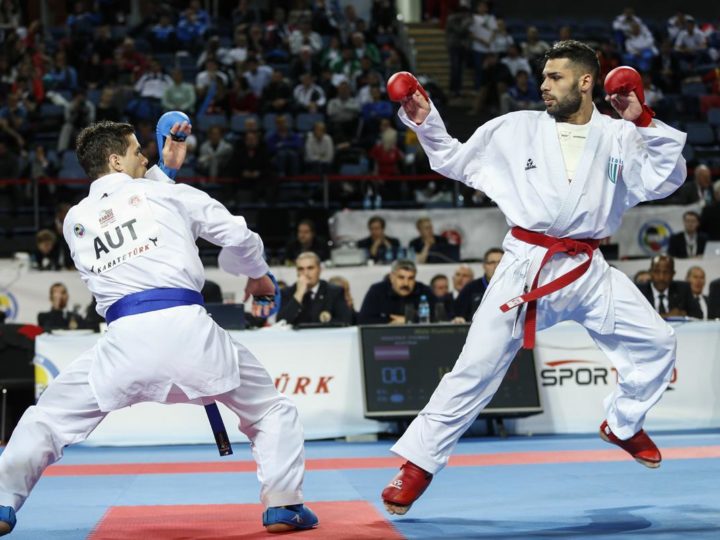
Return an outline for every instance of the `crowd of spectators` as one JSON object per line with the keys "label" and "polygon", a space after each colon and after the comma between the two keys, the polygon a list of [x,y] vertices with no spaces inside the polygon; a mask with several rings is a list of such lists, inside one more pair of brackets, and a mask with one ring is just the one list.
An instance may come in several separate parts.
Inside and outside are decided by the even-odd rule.
{"label": "crowd of spectators", "polygon": [[[382,181],[383,177],[404,173],[418,174],[430,171],[416,137],[395,120],[396,107],[385,96],[385,82],[392,72],[410,68],[399,37],[395,1],[374,0],[370,12],[359,14],[353,3],[341,8],[336,1],[257,2],[241,0],[212,17],[198,0],[169,0],[146,5],[141,21],[131,22],[130,1],[74,2],[64,25],[46,27],[27,16],[26,6],[15,0],[0,3],[0,178],[24,180],[0,186],[1,213],[12,216],[33,204],[33,180],[45,178],[85,178],[74,155],[74,139],[81,128],[96,120],[132,121],[145,154],[152,163],[159,157],[154,131],[155,119],[165,110],[183,110],[193,118],[194,134],[188,141],[190,152],[182,172],[235,210],[248,203],[273,206],[283,197],[276,181],[303,175],[376,173],[376,181],[331,183],[330,199],[335,207],[381,208],[391,201],[408,200],[413,204],[457,204],[436,181],[424,185]],[[577,36],[596,44],[603,77],[612,67],[628,63],[644,74],[646,99],[662,119],[683,127],[700,123],[711,132],[702,144],[687,145],[692,174],[685,186],[665,202],[699,205],[700,211],[685,214],[685,229],[671,241],[669,254],[677,257],[701,255],[706,240],[720,240],[720,185],[712,180],[720,161],[720,114],[719,34],[716,27],[679,11],[661,25],[630,9],[594,29],[584,26],[547,26],[500,15],[503,6],[482,1],[433,2],[427,17],[438,16],[446,32],[451,75],[450,98],[463,93],[463,75],[468,67],[474,69],[473,111],[485,118],[519,109],[541,109],[539,60],[554,40]],[[405,246],[385,234],[385,222],[381,212],[369,224],[368,236],[358,243],[373,261],[385,263],[406,259],[419,263],[457,261],[460,255],[446,239],[434,233],[429,219],[418,222],[418,237]],[[62,238],[62,219],[69,205],[84,195],[85,190],[51,183],[39,185],[39,206],[56,215],[41,215],[31,256],[35,269],[52,270],[73,266]],[[322,262],[329,258],[328,244],[317,240],[314,221],[304,220],[282,251],[282,259],[292,265],[303,252],[314,252]],[[461,309],[443,299],[445,314],[470,313],[479,296],[476,291]],[[493,204],[481,192],[470,193],[461,202],[469,207]],[[441,87],[426,81],[434,102],[440,106],[447,102]],[[596,103],[603,112],[609,112],[599,90]],[[440,276],[432,287],[442,291],[443,280]]]}

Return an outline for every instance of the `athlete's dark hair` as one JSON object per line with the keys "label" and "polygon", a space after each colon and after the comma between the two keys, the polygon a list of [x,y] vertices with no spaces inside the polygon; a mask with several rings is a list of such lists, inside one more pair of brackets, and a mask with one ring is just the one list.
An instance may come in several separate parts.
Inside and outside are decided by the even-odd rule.
{"label": "athlete's dark hair", "polygon": [[582,69],[593,77],[593,82],[598,80],[600,69],[600,65],[595,50],[589,46],[581,42],[574,40],[563,40],[555,43],[552,48],[547,51],[544,56],[544,63],[551,59],[565,58]]}
{"label": "athlete's dark hair", "polygon": [[76,146],[78,161],[90,179],[94,180],[109,172],[108,159],[112,154],[125,155],[129,146],[127,136],[134,133],[134,129],[130,124],[106,121],[102,121],[84,128],[77,137]]}

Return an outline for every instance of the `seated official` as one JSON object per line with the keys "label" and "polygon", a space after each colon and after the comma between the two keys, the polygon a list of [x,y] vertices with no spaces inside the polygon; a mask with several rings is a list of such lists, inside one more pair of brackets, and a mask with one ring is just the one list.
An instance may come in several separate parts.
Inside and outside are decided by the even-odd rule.
{"label": "seated official", "polygon": [[650,268],[651,280],[647,283],[639,286],[640,290],[654,308],[663,318],[688,316],[703,319],[703,313],[693,298],[689,284],[681,281],[676,281],[672,279],[675,274],[674,259],[666,255],[658,255],[652,259]]}
{"label": "seated official", "polygon": [[452,294],[450,292],[450,286],[448,277],[443,274],[437,274],[430,280],[430,287],[435,297],[436,301],[434,314],[436,322],[445,322],[453,319],[454,308],[453,305],[454,303]]}
{"label": "seated official", "polygon": [[352,325],[357,325],[358,312],[355,309],[354,304],[354,300],[351,293],[349,281],[345,278],[341,276],[332,276],[328,281],[329,283],[343,288],[345,301],[352,315]]}
{"label": "seated official", "polygon": [[282,291],[281,308],[277,315],[277,321],[283,320],[290,324],[295,325],[306,323],[328,323],[350,325],[352,321],[352,313],[345,300],[345,293],[342,288],[320,279],[321,267],[321,262],[317,254],[310,252],[303,252],[296,258],[296,266],[298,278],[296,284]]}
{"label": "seated official", "polygon": [[430,306],[430,317],[433,322],[434,318],[436,300],[430,287],[422,283],[416,281],[417,268],[412,261],[401,259],[394,262],[389,277],[378,283],[373,284],[368,290],[362,304],[358,317],[359,324],[403,324],[411,322],[417,322],[419,305],[422,294],[426,297]]}
{"label": "seated official", "polygon": [[409,247],[416,253],[416,260],[418,264],[431,263],[443,263],[448,262],[447,257],[442,254],[440,246],[444,246],[448,244],[447,239],[441,236],[434,234],[433,225],[430,218],[424,217],[416,220],[416,226],[419,236],[409,242]]}
{"label": "seated official", "polygon": [[491,279],[504,253],[502,249],[498,248],[490,248],[485,253],[483,259],[483,264],[484,276],[470,282],[463,287],[454,302],[454,311],[457,322],[466,322],[472,320],[474,314],[480,304]]}
{"label": "seated official", "polygon": [[683,214],[684,231],[671,235],[669,240],[668,255],[678,258],[689,258],[698,257],[704,254],[705,246],[708,239],[708,235],[700,231],[700,215],[694,211],[688,211]]}
{"label": "seated official", "polygon": [[54,283],[50,289],[50,295],[51,307],[50,311],[38,313],[38,324],[46,331],[57,329],[68,329],[73,330],[85,327],[85,320],[77,313],[68,311],[67,308],[69,297],[67,289],[65,285],[61,283]]}
{"label": "seated official", "polygon": [[394,261],[397,257],[400,244],[398,239],[391,237],[385,235],[385,220],[379,216],[372,216],[368,221],[367,225],[369,233],[369,236],[357,242],[357,247],[368,251],[368,258],[376,262]]}
{"label": "seated official", "polygon": [[720,278],[719,278],[712,281],[709,286],[708,305],[708,319],[720,318]]}
{"label": "seated official", "polygon": [[296,237],[287,243],[285,249],[285,261],[287,265],[294,264],[297,258],[301,253],[308,252],[316,253],[323,261],[329,259],[330,255],[327,243],[323,241],[317,236],[314,222],[309,219],[303,219],[297,224]]}

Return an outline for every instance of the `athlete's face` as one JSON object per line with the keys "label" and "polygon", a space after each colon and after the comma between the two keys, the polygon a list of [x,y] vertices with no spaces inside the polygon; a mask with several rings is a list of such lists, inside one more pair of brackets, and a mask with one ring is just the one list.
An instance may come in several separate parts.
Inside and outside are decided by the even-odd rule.
{"label": "athlete's face", "polygon": [[583,79],[590,75],[579,76],[577,70],[573,68],[571,63],[568,59],[558,58],[548,60],[543,71],[543,81],[541,87],[542,97],[548,113],[558,121],[566,121],[569,117],[578,112],[582,103],[581,88],[588,82]]}
{"label": "athlete's face", "polygon": [[135,135],[132,134],[127,136],[128,142],[128,147],[125,154],[121,156],[117,155],[111,155],[110,158],[112,167],[115,172],[123,172],[134,178],[143,178],[147,170],[148,159],[141,153],[140,145]]}

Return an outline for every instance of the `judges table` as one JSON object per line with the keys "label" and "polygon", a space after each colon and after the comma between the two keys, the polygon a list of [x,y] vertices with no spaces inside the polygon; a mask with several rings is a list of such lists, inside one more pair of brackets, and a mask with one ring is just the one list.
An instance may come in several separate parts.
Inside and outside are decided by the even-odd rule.
{"label": "judges table", "polygon": [[[359,337],[358,328],[351,328],[294,330],[275,328],[252,331],[233,332],[234,336],[256,355],[269,371],[279,389],[297,404],[307,440],[382,432],[386,424],[364,418]],[[534,357],[543,414],[505,422],[512,433],[577,433],[594,431],[604,417],[602,401],[615,387],[616,375],[610,363],[595,346],[583,328],[574,323],[564,323],[539,333]],[[648,416],[646,427],[654,430],[720,428],[720,321],[673,323],[678,336],[678,359],[670,386],[663,398]],[[89,442],[100,445],[129,445],[211,443],[213,438],[202,407],[191,405],[165,405],[142,403],[110,414],[91,436]],[[38,393],[81,352],[93,346],[100,335],[71,333],[62,335],[43,334],[36,339],[36,383]],[[236,427],[237,419],[221,405],[221,410],[232,441],[245,440]]]}

